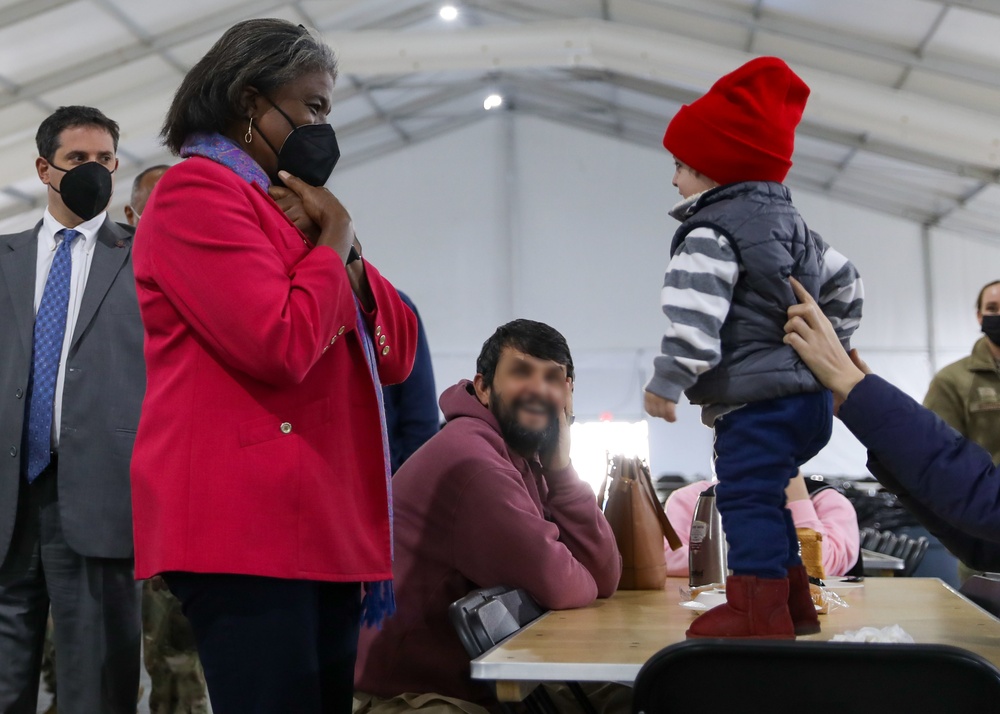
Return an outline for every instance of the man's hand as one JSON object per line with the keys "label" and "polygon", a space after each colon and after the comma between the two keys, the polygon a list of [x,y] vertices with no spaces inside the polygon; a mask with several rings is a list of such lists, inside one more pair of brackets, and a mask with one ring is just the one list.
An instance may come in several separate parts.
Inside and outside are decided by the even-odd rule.
{"label": "man's hand", "polygon": [[662,418],[668,422],[672,423],[676,421],[676,402],[665,399],[647,390],[644,394],[644,406],[645,410],[650,416]]}
{"label": "man's hand", "polygon": [[547,452],[539,454],[544,471],[560,471],[570,466],[570,449],[571,443],[570,426],[573,422],[573,380],[567,377],[558,405],[557,417],[558,425],[558,437]]}
{"label": "man's hand", "polygon": [[800,303],[788,308],[787,313],[789,318],[785,325],[784,342],[792,347],[821,383],[833,391],[836,411],[852,389],[870,371],[854,350],[851,356],[845,351],[830,321],[806,289],[795,278],[789,277],[789,281]]}

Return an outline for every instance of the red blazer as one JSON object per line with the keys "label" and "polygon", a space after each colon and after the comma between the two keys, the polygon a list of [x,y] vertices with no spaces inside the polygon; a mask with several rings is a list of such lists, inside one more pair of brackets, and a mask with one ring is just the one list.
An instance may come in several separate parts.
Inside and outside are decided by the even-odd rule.
{"label": "red blazer", "polygon": [[[345,269],[336,253],[328,247],[311,248],[265,191],[211,160],[193,157],[170,169],[158,184],[143,215],[133,251],[138,296],[145,332],[147,387],[131,465],[136,576],[143,579],[164,571],[232,573],[331,581],[365,581],[391,578],[390,540],[382,439],[375,388],[356,326],[355,300]],[[416,318],[389,283],[368,262],[364,266],[378,307],[365,316],[375,337],[379,377],[386,384],[404,380],[411,368],[417,340]]]}

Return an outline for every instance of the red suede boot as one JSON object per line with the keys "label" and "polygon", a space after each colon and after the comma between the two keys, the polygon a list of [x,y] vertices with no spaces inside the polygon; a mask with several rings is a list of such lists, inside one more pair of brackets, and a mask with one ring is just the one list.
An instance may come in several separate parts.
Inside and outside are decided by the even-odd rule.
{"label": "red suede boot", "polygon": [[819,633],[821,629],[815,606],[810,591],[807,571],[802,564],[788,568],[789,595],[788,600],[788,607],[796,635],[806,635]]}
{"label": "red suede boot", "polygon": [[685,634],[689,638],[795,639],[795,633],[788,607],[789,581],[785,578],[775,579],[733,575],[726,579],[727,602],[712,609],[696,618]]}

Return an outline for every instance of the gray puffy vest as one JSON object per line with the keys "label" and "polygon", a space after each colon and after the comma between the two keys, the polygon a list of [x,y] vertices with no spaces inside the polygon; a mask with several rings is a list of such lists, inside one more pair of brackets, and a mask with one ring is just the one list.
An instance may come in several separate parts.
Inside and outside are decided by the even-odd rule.
{"label": "gray puffy vest", "polygon": [[744,404],[796,394],[820,391],[822,387],[791,347],[783,343],[787,307],[798,303],[787,279],[790,274],[800,281],[813,297],[818,297],[822,262],[826,246],[818,235],[810,231],[792,204],[789,190],[783,184],[771,182],[745,182],[718,187],[707,192],[688,210],[688,217],[677,230],[671,244],[671,255],[675,254],[687,234],[697,227],[708,227],[729,239],[742,269],[736,284],[730,310],[721,329],[721,362],[703,375],[685,392],[693,404]]}

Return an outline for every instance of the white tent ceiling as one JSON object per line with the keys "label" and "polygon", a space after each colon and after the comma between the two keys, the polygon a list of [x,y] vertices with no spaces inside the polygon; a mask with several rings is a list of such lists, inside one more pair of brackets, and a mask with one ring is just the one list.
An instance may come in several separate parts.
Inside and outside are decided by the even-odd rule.
{"label": "white tent ceiling", "polygon": [[162,117],[181,76],[233,22],[250,17],[282,17],[318,29],[340,55],[341,72],[331,119],[341,140],[345,165],[357,164],[484,118],[483,97],[492,90],[504,95],[504,108],[653,147],[659,144],[665,124],[681,104],[699,96],[719,76],[755,55],[776,54],[790,62],[814,90],[800,129],[790,184],[926,224],[999,240],[1000,201],[1000,0],[461,0],[458,19],[448,23],[438,16],[441,0],[303,0],[298,2],[205,0],[0,0],[0,229],[34,221],[45,194],[34,173],[34,134],[40,120],[59,104],[84,103],[99,107],[122,125],[120,186],[146,165],[170,160],[157,140]]}

